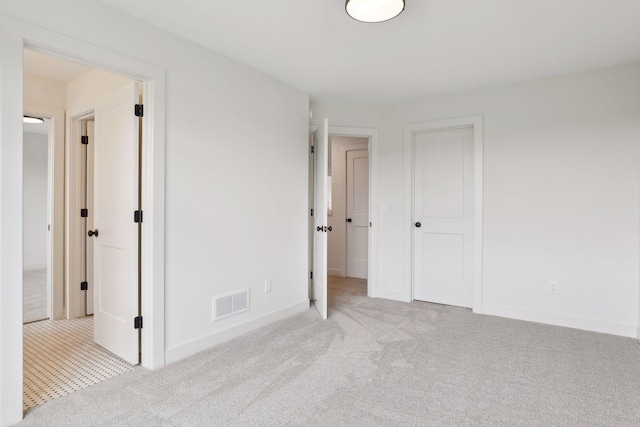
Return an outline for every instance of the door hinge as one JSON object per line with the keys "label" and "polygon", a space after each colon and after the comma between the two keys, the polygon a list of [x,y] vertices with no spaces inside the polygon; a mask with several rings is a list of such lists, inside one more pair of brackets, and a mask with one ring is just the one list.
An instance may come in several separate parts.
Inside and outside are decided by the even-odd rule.
{"label": "door hinge", "polygon": [[141,210],[138,210],[134,211],[134,222],[138,223],[142,223],[143,221],[143,211]]}
{"label": "door hinge", "polygon": [[143,105],[141,104],[136,104],[135,107],[135,116],[139,117],[143,117]]}
{"label": "door hinge", "polygon": [[313,271],[311,271],[310,274],[310,279],[313,279]]}
{"label": "door hinge", "polygon": [[143,327],[143,320],[142,316],[138,316],[134,318],[134,329],[142,329]]}
{"label": "door hinge", "polygon": [[84,281],[80,284],[81,286],[81,290],[84,291],[84,290],[88,290],[88,282]]}
{"label": "door hinge", "polygon": [[311,150],[310,151],[312,154],[315,153],[315,146],[311,146]]}
{"label": "door hinge", "polygon": [[88,209],[86,208],[82,208],[80,214],[81,212],[81,217],[83,218],[87,218],[88,216]]}
{"label": "door hinge", "polygon": [[81,144],[86,145],[88,145],[89,141],[89,137],[87,136],[81,136]]}
{"label": "door hinge", "polygon": [[312,216],[314,216],[314,211],[312,208],[310,211],[310,216],[314,217]]}

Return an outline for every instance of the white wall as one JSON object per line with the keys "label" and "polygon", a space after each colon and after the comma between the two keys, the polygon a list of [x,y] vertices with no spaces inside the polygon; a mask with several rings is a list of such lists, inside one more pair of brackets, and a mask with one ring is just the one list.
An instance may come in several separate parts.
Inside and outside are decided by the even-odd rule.
{"label": "white wall", "polygon": [[99,70],[93,70],[73,80],[69,81],[66,85],[66,102],[67,110],[71,111],[79,109],[91,109],[95,108],[96,99],[117,89],[131,82],[128,78]]}
{"label": "white wall", "polygon": [[[0,12],[166,69],[166,190],[165,337],[167,361],[171,361],[193,353],[229,336],[229,329],[243,330],[308,308],[307,281],[307,148],[309,99],[306,93],[233,61],[98,3],[73,0],[53,3],[34,1],[2,1]],[[212,323],[212,297],[242,288],[251,288],[251,307],[249,311],[216,323]],[[272,279],[273,291],[267,295],[263,291],[264,279]],[[2,64],[8,67],[20,64]]]}
{"label": "white wall", "polygon": [[47,261],[47,214],[48,150],[48,135],[24,132],[23,137],[24,145],[23,158],[24,167],[23,172],[24,177],[23,185],[24,189],[23,198],[23,266],[25,270],[45,268]]}
{"label": "white wall", "polygon": [[312,101],[310,106],[313,116],[310,122],[316,125],[320,125],[324,118],[328,118],[330,126],[345,126],[354,127],[379,128],[379,118],[380,112],[378,107],[374,106],[358,104],[332,104],[325,101]]}
{"label": "white wall", "polygon": [[[380,185],[380,203],[389,205],[388,214],[381,215],[379,287],[407,298],[410,294],[410,243],[406,238],[412,217],[401,209],[408,194],[403,194],[403,125],[407,123],[477,114],[484,115],[484,181],[483,312],[488,313],[631,336],[638,322],[640,151],[640,64],[634,64],[602,70],[434,98],[419,102],[392,106],[381,110]],[[548,280],[558,280],[560,292],[555,295],[548,292]]]}
{"label": "white wall", "polygon": [[55,80],[33,75],[24,74],[24,101],[25,105],[31,104],[40,105],[61,109],[64,109],[66,105],[66,84]]}

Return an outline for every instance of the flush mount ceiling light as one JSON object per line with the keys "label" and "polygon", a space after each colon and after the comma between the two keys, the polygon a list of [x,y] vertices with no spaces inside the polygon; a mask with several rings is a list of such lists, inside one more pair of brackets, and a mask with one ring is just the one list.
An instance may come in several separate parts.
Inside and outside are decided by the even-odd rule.
{"label": "flush mount ceiling light", "polygon": [[383,22],[394,18],[397,16],[404,10],[405,4],[405,0],[346,0],[345,8],[348,15],[354,19],[362,22],[371,23]]}
{"label": "flush mount ceiling light", "polygon": [[44,123],[44,119],[30,116],[23,116],[23,122],[26,123],[35,124],[39,124]]}

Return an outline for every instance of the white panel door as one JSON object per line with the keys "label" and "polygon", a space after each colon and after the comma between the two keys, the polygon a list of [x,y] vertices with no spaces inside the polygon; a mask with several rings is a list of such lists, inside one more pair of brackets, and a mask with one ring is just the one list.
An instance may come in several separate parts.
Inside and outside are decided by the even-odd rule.
{"label": "white panel door", "polygon": [[415,233],[414,264],[414,299],[464,307],[471,307],[473,302],[474,222],[473,147],[473,128],[418,133],[414,135],[414,229]]}
{"label": "white panel door", "polygon": [[314,256],[313,279],[313,297],[315,304],[323,319],[327,319],[327,227],[328,223],[327,216],[328,203],[327,190],[328,164],[328,119],[324,119],[323,125],[316,131],[315,144],[315,168],[314,191]]}
{"label": "white panel door", "polygon": [[347,182],[346,194],[347,198],[346,208],[347,220],[347,276],[352,277],[366,279],[368,272],[368,246],[369,224],[369,161],[368,150],[349,150],[347,154],[346,178]]}
{"label": "white panel door", "polygon": [[139,101],[139,88],[137,83],[132,83],[98,100],[96,104],[95,118],[94,177],[94,225],[99,234],[94,237],[94,336],[95,342],[130,363],[139,364],[139,330],[134,329],[134,318],[138,315],[139,281],[138,253],[139,249],[138,223],[134,223],[134,212],[139,205],[139,119],[134,114],[134,105]]}

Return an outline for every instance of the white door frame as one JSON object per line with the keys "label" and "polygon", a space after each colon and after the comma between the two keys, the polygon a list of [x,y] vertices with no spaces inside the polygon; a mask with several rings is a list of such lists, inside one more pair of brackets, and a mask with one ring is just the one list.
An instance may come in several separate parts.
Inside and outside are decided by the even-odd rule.
{"label": "white door frame", "polygon": [[314,241],[315,235],[314,226],[315,218],[311,213],[315,206],[315,156],[313,148],[315,145],[315,133],[318,129],[318,125],[309,125],[309,169],[309,184],[308,197],[309,201],[308,210],[308,248],[309,252],[308,257],[308,292],[309,300],[313,300],[313,279],[311,275],[314,268]]}
{"label": "white door frame", "polygon": [[[65,184],[65,213],[66,219],[65,242],[65,256],[66,276],[65,281],[67,318],[71,319],[86,316],[86,308],[85,293],[79,289],[79,284],[84,278],[84,260],[86,239],[84,223],[79,215],[80,209],[86,207],[79,204],[83,187],[80,175],[83,160],[81,156],[82,147],[80,140],[82,133],[82,121],[87,120],[94,117],[94,107],[75,110],[67,110],[66,162],[65,173],[67,178]],[[95,215],[90,209],[89,215]],[[95,286],[92,282],[88,286]]]}
{"label": "white door frame", "polygon": [[472,127],[474,137],[473,145],[474,153],[474,240],[473,297],[473,313],[482,313],[482,238],[483,224],[482,220],[483,158],[483,115],[478,115],[408,124],[404,126],[404,198],[405,202],[404,211],[404,217],[406,222],[405,247],[409,252],[409,256],[405,256],[405,283],[410,283],[406,296],[408,301],[413,301],[414,277],[414,240],[415,236],[413,223],[414,209],[414,135],[422,132]]}
{"label": "white door frame", "polygon": [[142,332],[142,367],[155,368],[164,366],[164,176],[165,154],[165,71],[160,68],[97,46],[5,16],[0,16],[0,260],[0,390],[0,425],[14,424],[22,419],[22,374],[23,370],[22,301],[22,245],[22,150],[23,146],[22,127],[23,103],[23,51],[25,47],[143,82],[145,113],[142,130],[143,206],[145,212],[142,242],[142,312],[145,326]]}
{"label": "white door frame", "polygon": [[378,229],[379,225],[378,216],[378,171],[379,159],[378,155],[379,149],[379,134],[378,129],[374,128],[349,127],[345,126],[333,126],[329,125],[329,136],[358,137],[365,137],[369,139],[369,220],[372,225],[369,229],[367,293],[369,297],[379,298],[378,269]]}
{"label": "white door frame", "polygon": [[47,293],[48,301],[47,314],[50,319],[60,319],[65,316],[63,295],[64,295],[64,153],[64,143],[65,115],[63,110],[33,103],[24,103],[24,110],[25,114],[49,119],[48,146],[48,172],[47,183],[48,187],[47,218],[49,227],[47,243]]}

